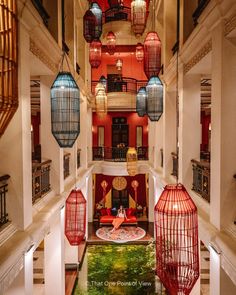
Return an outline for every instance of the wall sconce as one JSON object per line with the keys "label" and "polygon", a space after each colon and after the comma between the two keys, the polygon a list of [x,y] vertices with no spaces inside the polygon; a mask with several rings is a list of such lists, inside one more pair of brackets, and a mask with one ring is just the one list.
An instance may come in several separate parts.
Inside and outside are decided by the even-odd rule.
{"label": "wall sconce", "polygon": [[119,58],[118,60],[117,58],[116,65],[117,70],[121,70],[123,65],[123,60]]}

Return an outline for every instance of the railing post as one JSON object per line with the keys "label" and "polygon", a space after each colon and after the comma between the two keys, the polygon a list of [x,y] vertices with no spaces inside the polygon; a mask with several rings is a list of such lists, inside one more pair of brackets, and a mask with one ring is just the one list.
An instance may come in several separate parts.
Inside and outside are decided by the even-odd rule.
{"label": "railing post", "polygon": [[11,177],[8,175],[4,175],[0,177],[0,227],[8,222],[8,214],[6,210],[6,194],[8,191],[8,185],[7,180]]}

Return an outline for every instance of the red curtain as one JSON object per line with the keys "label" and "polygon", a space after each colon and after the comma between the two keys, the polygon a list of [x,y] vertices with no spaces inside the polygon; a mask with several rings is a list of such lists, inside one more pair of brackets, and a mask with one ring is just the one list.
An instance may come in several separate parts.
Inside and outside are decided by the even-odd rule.
{"label": "red curtain", "polygon": [[[146,187],[145,174],[137,174],[139,175],[131,176],[122,176],[126,179],[127,183],[127,189],[129,196],[130,194],[133,199],[135,199],[135,193],[133,188],[131,184],[133,180],[137,180],[139,184],[139,185],[137,189],[137,203],[141,205],[142,207],[147,205],[146,204]],[[95,189],[95,202],[98,203],[102,200],[103,196],[103,190],[101,186],[101,183],[104,179],[108,184],[106,189],[106,193],[108,193],[112,188],[112,183],[113,179],[117,176],[109,176],[101,174],[96,174]]]}

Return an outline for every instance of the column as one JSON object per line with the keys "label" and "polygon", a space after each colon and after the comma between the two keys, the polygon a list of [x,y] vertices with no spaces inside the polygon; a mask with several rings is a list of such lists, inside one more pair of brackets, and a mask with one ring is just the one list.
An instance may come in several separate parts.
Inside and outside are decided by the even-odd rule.
{"label": "column", "polygon": [[93,212],[94,214],[93,210],[94,206],[93,201],[92,183],[93,179],[92,181],[92,174],[90,174],[89,178],[88,176],[87,185],[87,203],[88,213],[87,211],[88,215],[88,222],[93,222]]}
{"label": "column", "polygon": [[210,253],[210,295],[219,295],[221,294],[220,289],[220,254],[215,251],[216,250],[211,247],[209,247]]}
{"label": "column", "polygon": [[155,202],[154,204],[155,198],[155,190],[154,186],[155,184],[153,176],[150,172],[149,174],[148,183],[149,187],[148,206],[148,218],[149,222],[154,222],[154,210]]}
{"label": "column", "polygon": [[176,92],[172,91],[168,91],[165,86],[164,93],[164,103],[163,124],[163,131],[164,129],[163,136],[163,175],[164,177],[168,177],[172,173],[173,163],[171,153],[173,152],[177,152],[176,147],[176,139],[177,141],[176,134]]}
{"label": "column", "polygon": [[234,217],[235,210],[233,205],[235,201],[236,189],[234,176],[236,167],[236,159],[235,155],[236,145],[236,138],[234,132],[236,128],[236,118],[235,114],[236,104],[236,94],[235,90],[236,72],[236,46],[224,37],[224,24],[222,20],[214,29],[212,33],[212,60],[217,62],[212,62],[212,94],[211,123],[211,186],[210,221],[220,230],[224,226],[232,222]]}
{"label": "column", "polygon": [[81,94],[80,113],[80,134],[78,138],[78,146],[81,150],[81,166],[86,169],[88,166],[88,160],[87,141],[87,133],[90,132],[91,132],[91,127],[88,131],[87,120],[87,98]]}
{"label": "column", "polygon": [[89,108],[87,111],[87,131],[88,129],[87,136],[87,149],[88,147],[87,151],[88,153],[87,158],[88,162],[91,162],[92,160],[92,108]]}
{"label": "column", "polygon": [[179,91],[179,181],[185,185],[187,189],[191,190],[193,177],[192,174],[192,168],[191,159],[200,159],[201,128],[200,122],[201,98],[201,84],[200,75],[196,74],[188,74],[184,75],[182,67],[180,70]]}
{"label": "column", "polygon": [[30,61],[29,40],[29,36],[27,31],[23,24],[19,21],[19,41],[18,46],[19,50],[18,55],[19,60],[18,69],[18,86],[19,106],[10,123],[0,141],[0,155],[1,161],[0,170],[0,174],[9,174],[11,178],[9,180],[9,187],[7,199],[7,208],[10,218],[19,230],[23,230],[32,222],[32,171],[31,148],[31,119],[30,86]]}
{"label": "column", "polygon": [[51,106],[50,93],[50,89],[56,76],[41,76],[40,79],[40,101],[41,99],[40,108],[41,123],[40,128],[40,138],[42,154],[43,159],[52,159],[50,176],[51,184],[52,189],[58,194],[64,191],[64,184],[63,161],[63,149],[59,147],[59,146],[52,134],[51,129]]}
{"label": "column", "polygon": [[65,270],[64,259],[65,261],[64,254],[64,223],[65,207],[57,213],[59,215],[55,216],[55,222],[50,228],[50,233],[46,236],[44,241],[45,243],[45,261],[44,259],[45,267],[45,295],[51,295],[53,289],[53,293],[59,295],[65,295]]}

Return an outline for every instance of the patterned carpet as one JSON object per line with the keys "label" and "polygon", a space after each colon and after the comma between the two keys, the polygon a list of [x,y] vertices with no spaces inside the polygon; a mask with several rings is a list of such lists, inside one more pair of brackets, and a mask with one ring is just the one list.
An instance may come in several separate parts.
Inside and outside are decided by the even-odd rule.
{"label": "patterned carpet", "polygon": [[104,240],[111,241],[117,243],[126,243],[126,242],[138,240],[144,237],[146,234],[145,230],[139,227],[127,226],[121,227],[112,233],[111,234],[112,227],[105,227],[99,228],[96,232],[97,237],[98,237]]}

